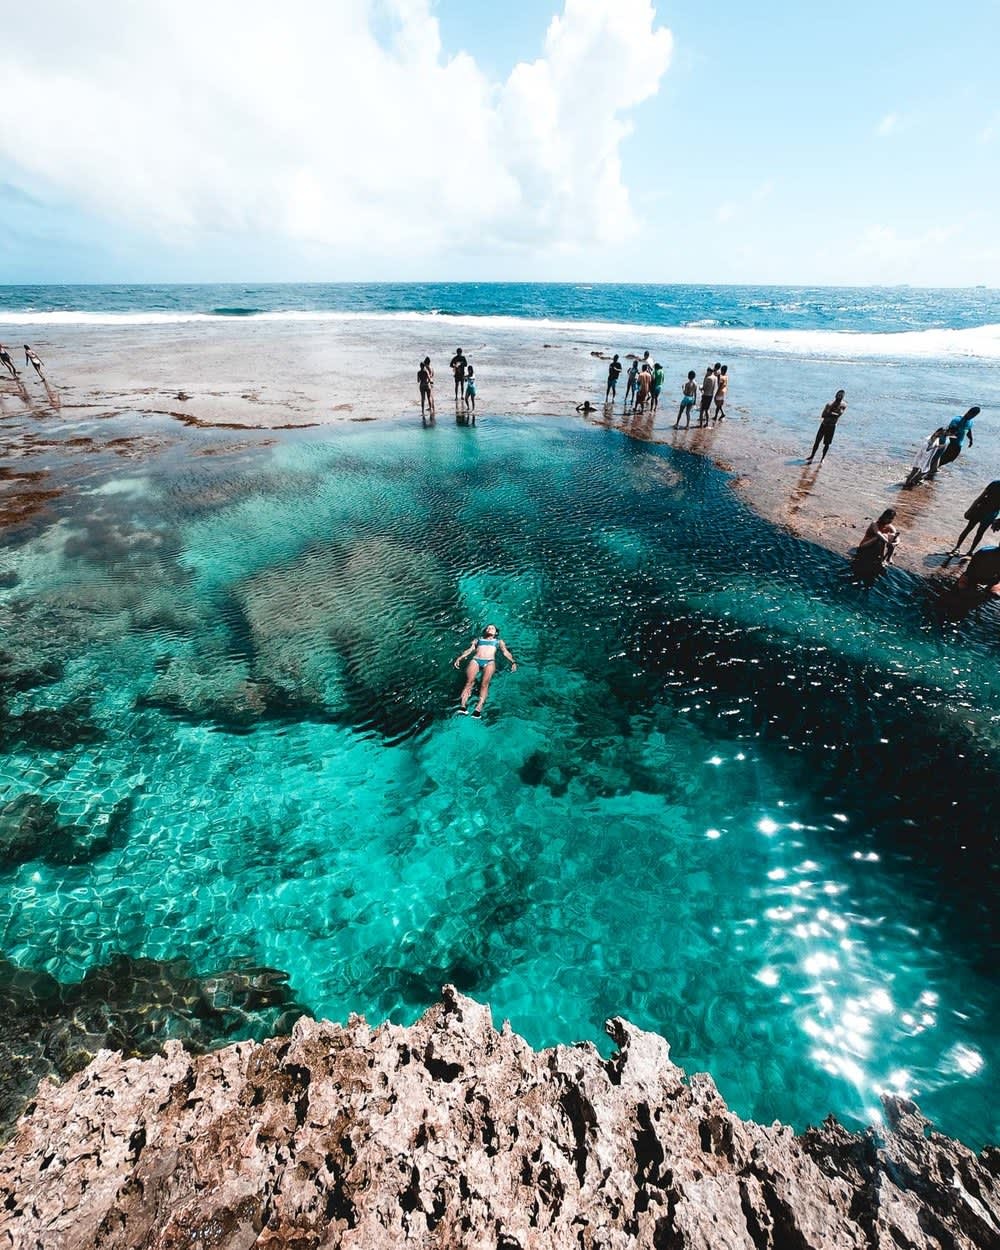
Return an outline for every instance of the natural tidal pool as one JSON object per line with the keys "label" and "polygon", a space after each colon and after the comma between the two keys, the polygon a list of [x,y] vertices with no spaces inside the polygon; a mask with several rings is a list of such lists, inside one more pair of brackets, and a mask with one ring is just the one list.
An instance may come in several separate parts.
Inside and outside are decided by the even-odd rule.
{"label": "natural tidal pool", "polygon": [[[877,1117],[879,1089],[911,1093],[939,1127],[975,1145],[1000,1139],[995,1079],[1000,1021],[995,904],[1000,748],[997,604],[948,620],[934,587],[895,569],[873,587],[856,584],[842,560],[760,522],[706,460],[568,421],[498,420],[461,428],[442,415],[434,428],[397,424],[247,437],[239,447],[195,429],[185,445],[132,464],[100,460],[66,472],[54,518],[0,547],[0,921],[4,1015],[42,1020],[44,1003],[115,960],[185,961],[185,976],[210,982],[223,1014],[240,994],[225,976],[260,966],[287,975],[295,1003],[327,1017],[413,1020],[448,982],[487,1002],[535,1045],[602,1038],[602,1020],[615,1013],[662,1033],[688,1071],[707,1069],[740,1114],[802,1126],[832,1111],[852,1125]],[[487,621],[496,621],[520,668],[497,673],[483,721],[453,716],[461,680],[450,663]],[[274,1027],[264,999],[205,1026],[219,1039]],[[153,972],[132,991],[161,1038],[176,1026]],[[27,1051],[22,1026],[10,1060]]]}

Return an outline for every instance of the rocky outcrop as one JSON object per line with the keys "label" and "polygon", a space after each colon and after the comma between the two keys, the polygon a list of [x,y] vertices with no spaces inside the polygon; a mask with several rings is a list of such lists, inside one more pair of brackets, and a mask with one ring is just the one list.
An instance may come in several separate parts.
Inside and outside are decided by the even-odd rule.
{"label": "rocky outcrop", "polygon": [[288,1038],[237,1044],[197,1058],[170,1042],[164,1055],[139,1061],[105,1051],[64,1086],[44,1082],[0,1158],[0,1246],[4,1250],[148,1247],[156,1250],[353,1247],[621,1248],[787,1250],[923,1247],[982,1248],[1000,1245],[1000,1151],[980,1154],[931,1132],[911,1103],[887,1099],[888,1133],[853,1135],[831,1120],[797,1138],[788,1127],[745,1123],[727,1109],[709,1076],[683,1077],[664,1040],[615,1018],[607,1028],[619,1048],[607,1061],[590,1045],[535,1052],[507,1027],[496,1032],[488,1010],[447,987],[442,1001],[410,1028],[385,1025],[373,1031],[360,1017],[343,1026],[301,1019]]}
{"label": "rocky outcrop", "polygon": [[237,1038],[269,1036],[287,1029],[302,1014],[303,1006],[296,1001],[284,971],[244,963],[198,976],[185,960],[134,959],[117,953],[104,965],[93,966],[79,982],[61,983],[47,972],[27,969],[0,957],[0,1142],[4,1141],[43,1077],[71,1078],[98,1055],[113,1050],[135,1058],[161,1054],[166,1040],[182,1041],[190,1052],[203,1052]]}

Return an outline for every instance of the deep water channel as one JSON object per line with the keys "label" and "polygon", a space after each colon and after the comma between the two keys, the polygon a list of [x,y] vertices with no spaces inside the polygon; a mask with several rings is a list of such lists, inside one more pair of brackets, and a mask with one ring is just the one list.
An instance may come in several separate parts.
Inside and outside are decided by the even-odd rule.
{"label": "deep water channel", "polygon": [[[110,456],[77,473],[67,452],[64,492],[43,524],[9,535],[0,553],[0,911],[3,1063],[64,1069],[105,1029],[130,1045],[196,1033],[201,1043],[275,1028],[280,1009],[411,1021],[449,980],[484,1001],[536,1045],[601,1038],[604,1018],[619,1013],[666,1036],[682,1066],[709,1071],[740,1114],[802,1126],[832,1111],[854,1126],[877,1115],[879,1089],[910,1092],[939,1127],[975,1145],[1000,1140],[996,897],[1000,754],[997,604],[942,620],[935,587],[895,569],[871,588],[853,582],[842,560],[757,520],[708,461],[567,421],[490,420],[471,430],[442,417],[436,429],[398,423],[233,440],[195,429],[185,444],[133,464]],[[487,621],[496,621],[520,668],[498,672],[482,722],[453,715],[460,680],[450,663]]]}

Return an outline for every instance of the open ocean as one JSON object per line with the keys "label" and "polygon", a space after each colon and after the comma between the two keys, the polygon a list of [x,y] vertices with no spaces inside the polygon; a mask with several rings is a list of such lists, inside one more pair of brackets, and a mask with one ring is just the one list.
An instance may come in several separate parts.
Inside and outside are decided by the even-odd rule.
{"label": "open ocean", "polygon": [[0,324],[32,326],[80,324],[150,324],[233,318],[316,321],[374,317],[412,320],[432,318],[485,326],[521,320],[554,327],[566,323],[622,329],[706,332],[706,342],[754,344],[782,343],[808,351],[831,345],[830,335],[851,336],[843,351],[869,350],[867,335],[909,336],[887,341],[883,350],[931,354],[942,352],[1000,359],[1000,290],[972,289],[642,286],[594,284],[437,284],[152,285],[0,287]]}
{"label": "open ocean", "polygon": [[[202,1045],[285,1027],[294,1011],[412,1020],[450,980],[538,1044],[600,1039],[603,1019],[619,1013],[668,1037],[677,1063],[710,1071],[736,1111],[801,1126],[832,1111],[853,1126],[877,1118],[880,1090],[910,1092],[939,1127],[976,1145],[1000,1140],[997,831],[1000,827],[1000,611],[995,603],[948,620],[928,583],[899,569],[872,587],[858,586],[841,558],[761,521],[708,459],[562,418],[520,414],[472,426],[397,420],[305,430],[194,428],[148,413],[142,459],[45,444],[44,464],[66,487],[50,517],[0,536],[0,1069],[3,1118],[43,1071],[66,1072],[105,1043],[142,1054],[172,1035]],[[618,351],[641,335],[734,348],[747,363],[737,378],[776,387],[790,366],[749,365],[752,354],[800,357],[825,388],[842,362],[867,358],[881,393],[950,413],[968,389],[999,396],[1000,292],[516,285],[0,287],[0,334],[125,325],[379,319],[488,327],[516,348],[525,325],[564,334],[598,325]],[[482,723],[452,714],[460,682],[450,663],[489,619],[497,622],[520,667],[497,675]],[[598,374],[607,368],[582,348],[575,359]]]}

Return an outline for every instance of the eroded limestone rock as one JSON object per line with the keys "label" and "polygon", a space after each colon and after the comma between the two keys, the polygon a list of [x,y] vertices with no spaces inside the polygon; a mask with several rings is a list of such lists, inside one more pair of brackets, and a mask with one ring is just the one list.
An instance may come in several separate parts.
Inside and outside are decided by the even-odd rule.
{"label": "eroded limestone rock", "polygon": [[709,1076],[683,1077],[663,1039],[615,1019],[607,1026],[619,1050],[606,1062],[590,1044],[535,1052],[508,1028],[494,1030],[488,1009],[446,987],[442,1001],[408,1029],[386,1024],[375,1030],[355,1016],[344,1026],[301,1019],[288,1038],[240,1044],[194,1058],[173,1042],[161,1056],[140,1061],[103,1051],[84,1072],[62,1086],[45,1082],[0,1159],[0,1188],[9,1195],[0,1218],[0,1245],[4,1250],[142,1247],[168,1248],[474,1247],[523,1248],[758,1250],[929,1247],[981,1248],[1000,1245],[1000,1152],[975,1153],[932,1132],[910,1103],[889,1099],[887,1138],[849,1133],[833,1120],[796,1138],[789,1128],[745,1123],[728,1110]]}

